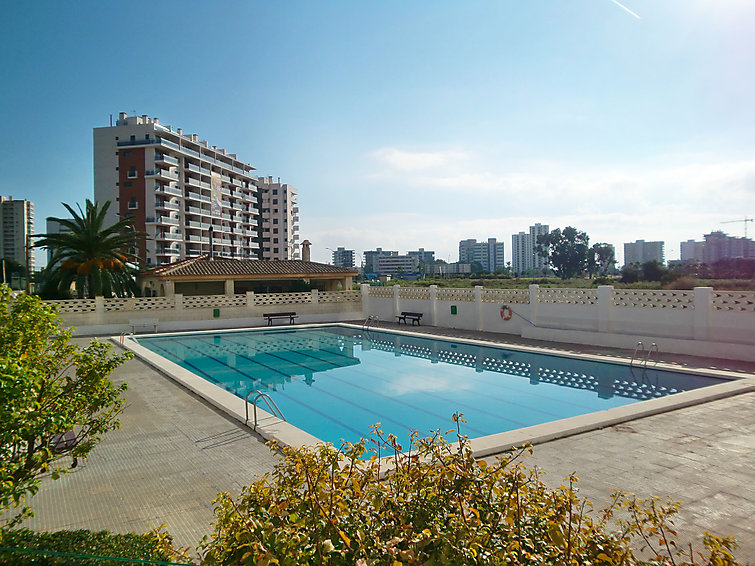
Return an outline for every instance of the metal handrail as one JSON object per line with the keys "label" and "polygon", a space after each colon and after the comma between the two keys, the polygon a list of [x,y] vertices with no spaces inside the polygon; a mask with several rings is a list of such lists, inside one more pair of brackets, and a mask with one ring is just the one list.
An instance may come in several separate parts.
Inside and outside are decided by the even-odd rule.
{"label": "metal handrail", "polygon": [[635,347],[634,352],[630,361],[630,367],[634,365],[635,360],[637,357],[638,351],[644,353],[645,351],[644,345],[642,341],[638,341],[637,345]]}
{"label": "metal handrail", "polygon": [[367,330],[368,330],[371,325],[371,324],[375,323],[379,321],[379,317],[376,315],[369,315],[365,320],[362,327],[363,332]]}
{"label": "metal handrail", "polygon": [[261,398],[264,400],[268,408],[273,415],[284,421],[287,420],[280,409],[270,396],[265,392],[258,390],[250,390],[245,397],[245,424],[248,424],[249,418],[249,413],[248,408],[250,395],[256,392],[256,396],[252,402],[254,409],[254,429],[256,429],[258,423],[257,414],[257,401]]}
{"label": "metal handrail", "polygon": [[[659,355],[659,351],[658,347],[656,343],[651,343],[651,344],[647,352],[644,362],[644,366],[647,367],[647,364],[651,357],[652,352],[655,351],[657,357]],[[657,364],[657,358],[654,362],[654,365]]]}

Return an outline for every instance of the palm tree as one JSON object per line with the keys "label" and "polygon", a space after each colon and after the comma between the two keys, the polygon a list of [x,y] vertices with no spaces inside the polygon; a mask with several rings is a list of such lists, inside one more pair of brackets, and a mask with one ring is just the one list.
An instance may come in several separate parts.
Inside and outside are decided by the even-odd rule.
{"label": "palm tree", "polygon": [[52,251],[52,256],[44,272],[41,293],[45,298],[69,298],[71,286],[74,282],[78,298],[101,296],[110,297],[114,296],[123,297],[135,295],[138,291],[133,276],[136,270],[129,263],[135,263],[138,259],[130,250],[136,247],[139,238],[145,234],[133,231],[132,221],[124,219],[108,227],[104,227],[105,216],[110,204],[109,200],[102,206],[87,199],[84,212],[78,204],[78,213],[68,204],[62,203],[73,218],[67,219],[51,217],[47,220],[57,221],[67,232],[40,235],[34,247],[44,247]]}

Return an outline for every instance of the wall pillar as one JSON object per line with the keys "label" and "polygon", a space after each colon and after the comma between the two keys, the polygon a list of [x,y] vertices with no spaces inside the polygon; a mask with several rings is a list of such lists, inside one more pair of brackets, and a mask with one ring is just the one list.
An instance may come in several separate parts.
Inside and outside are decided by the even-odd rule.
{"label": "wall pillar", "polygon": [[174,296],[173,294],[175,309],[177,311],[182,311],[183,309],[183,294],[175,294]]}
{"label": "wall pillar", "polygon": [[234,280],[230,279],[228,279],[224,281],[225,285],[225,295],[232,296],[234,295],[235,291],[234,284]]}
{"label": "wall pillar", "polygon": [[104,324],[104,317],[105,313],[104,308],[104,296],[95,296],[94,301],[95,299],[95,312],[96,318],[99,324]]}
{"label": "wall pillar", "polygon": [[255,306],[255,293],[252,291],[247,291],[246,294],[246,305],[249,310]]}
{"label": "wall pillar", "polygon": [[529,286],[529,295],[530,317],[530,321],[533,326],[537,326],[538,322],[539,302],[539,285],[533,284]]}
{"label": "wall pillar", "polygon": [[363,283],[360,286],[362,305],[362,317],[366,319],[367,317],[372,315],[370,301],[369,293],[370,285]]}
{"label": "wall pillar", "polygon": [[392,287],[393,293],[393,321],[398,316],[399,316],[401,312],[400,307],[400,285],[395,285]]}
{"label": "wall pillar", "polygon": [[483,331],[483,311],[482,294],[483,286],[475,286],[473,290],[475,306],[475,323],[477,331]]}
{"label": "wall pillar", "polygon": [[312,304],[316,306],[319,302],[319,291],[316,289],[312,289],[311,293],[312,299]]}
{"label": "wall pillar", "polygon": [[610,332],[612,327],[612,318],[614,306],[614,287],[610,285],[602,285],[597,288],[598,300],[598,311],[597,330],[600,332]]}
{"label": "wall pillar", "polygon": [[713,287],[694,287],[694,333],[693,335],[695,340],[708,340],[711,338],[710,333],[712,306],[712,301]]}
{"label": "wall pillar", "polygon": [[438,289],[437,285],[430,285],[429,290],[430,297],[430,301],[429,324],[432,326],[437,326],[437,289]]}

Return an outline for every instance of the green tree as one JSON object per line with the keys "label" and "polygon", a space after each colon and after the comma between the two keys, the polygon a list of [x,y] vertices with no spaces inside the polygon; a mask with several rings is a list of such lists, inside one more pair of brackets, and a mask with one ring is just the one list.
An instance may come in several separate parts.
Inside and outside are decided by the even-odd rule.
{"label": "green tree", "polygon": [[613,266],[616,262],[614,248],[610,244],[604,243],[596,243],[590,248],[589,257],[589,264],[591,264],[592,269],[591,273],[596,272],[602,275],[607,275],[611,270]]}
{"label": "green tree", "polygon": [[75,283],[78,298],[101,296],[109,297],[116,296],[120,297],[136,295],[138,291],[134,279],[134,269],[127,264],[139,261],[131,251],[145,234],[134,231],[130,219],[124,219],[110,226],[105,227],[105,217],[110,204],[109,200],[102,206],[87,199],[84,210],[79,206],[77,211],[67,204],[62,204],[71,215],[71,219],[56,218],[52,217],[47,220],[56,220],[61,226],[67,228],[68,232],[41,235],[35,246],[51,249],[52,256],[45,274],[41,294],[47,298],[64,298],[70,296],[70,286]]}
{"label": "green tree", "polygon": [[643,278],[646,281],[660,281],[666,271],[665,267],[661,263],[656,260],[649,260],[651,261],[644,262],[641,267]]}
{"label": "green tree", "polygon": [[629,284],[638,282],[642,278],[642,273],[640,268],[638,264],[634,263],[623,266],[621,270],[621,277],[620,281],[623,283],[629,283]]}
{"label": "green tree", "polygon": [[587,269],[588,261],[588,250],[589,238],[587,234],[569,226],[562,231],[558,228],[548,233],[538,236],[535,250],[540,256],[546,259],[557,275],[563,280],[581,275]]}
{"label": "green tree", "polygon": [[[62,456],[85,457],[100,439],[101,435],[119,425],[117,417],[123,402],[121,394],[126,385],[116,386],[106,377],[118,366],[131,357],[130,353],[119,355],[111,354],[111,346],[97,341],[80,350],[71,341],[71,332],[63,328],[53,306],[47,305],[35,297],[23,293],[14,299],[9,288],[3,284],[0,288],[0,511],[21,506],[27,497],[37,492],[40,474],[48,472],[56,479],[62,470],[57,461]],[[31,512],[25,506],[17,518]],[[61,436],[70,432],[68,442],[62,442]]]}

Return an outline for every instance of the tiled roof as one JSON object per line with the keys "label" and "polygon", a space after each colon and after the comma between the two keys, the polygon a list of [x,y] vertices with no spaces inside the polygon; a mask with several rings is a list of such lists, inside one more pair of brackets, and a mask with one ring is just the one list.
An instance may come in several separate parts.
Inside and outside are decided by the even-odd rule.
{"label": "tiled roof", "polygon": [[169,278],[198,277],[202,278],[223,277],[239,277],[266,278],[278,276],[289,277],[299,276],[308,277],[347,276],[351,275],[355,276],[359,273],[353,269],[333,266],[326,264],[296,260],[257,260],[222,258],[217,257],[210,259],[206,254],[195,258],[191,258],[167,265],[162,266],[143,272],[140,276],[152,276],[162,278]]}

